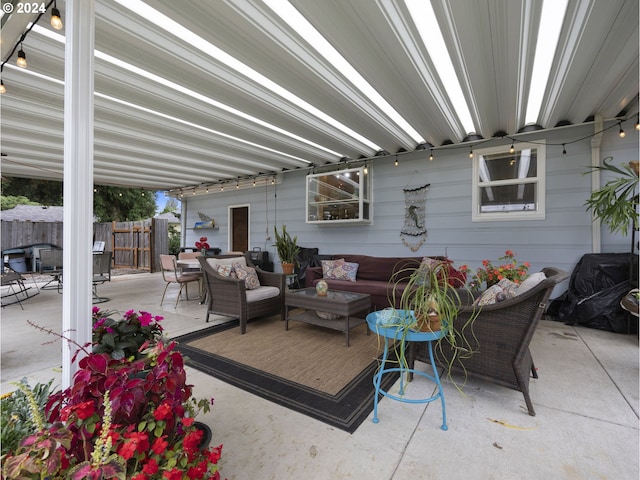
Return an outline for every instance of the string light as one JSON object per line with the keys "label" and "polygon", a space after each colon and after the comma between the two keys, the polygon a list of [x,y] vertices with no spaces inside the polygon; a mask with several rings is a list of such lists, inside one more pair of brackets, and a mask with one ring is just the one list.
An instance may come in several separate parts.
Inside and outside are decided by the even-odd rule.
{"label": "string light", "polygon": [[[550,143],[544,142],[547,146],[551,145],[562,146],[562,156],[566,156],[567,152],[566,145],[576,143],[608,130],[615,128],[617,122],[622,137],[624,137],[624,131],[621,124],[630,120],[632,115],[623,120],[616,119],[615,122],[598,132],[594,132],[586,136],[563,143]],[[259,181],[267,183],[269,176],[271,179],[271,184],[275,186],[276,180],[276,176],[272,174],[268,174],[255,177],[245,177],[242,181],[241,187],[239,176],[236,180],[236,189],[244,188],[249,186],[249,181],[255,187]],[[349,168],[349,163],[356,163],[362,166],[364,174],[369,174],[369,168],[368,162],[376,159],[362,157],[356,161],[343,156],[339,161],[345,163],[345,168]],[[204,193],[201,189],[207,185],[200,184],[200,186],[188,188],[193,194],[200,193]],[[399,156],[410,152],[400,151],[394,155],[394,165],[399,167]],[[442,144],[443,149],[452,149],[463,148],[465,145]],[[498,135],[491,138],[473,144],[477,146],[494,141],[498,139]],[[636,121],[634,125],[634,129],[640,130],[640,113],[635,113]],[[429,161],[433,161],[434,157],[434,149],[440,148],[429,145]],[[512,142],[509,149],[509,153],[515,153],[515,139],[508,137]],[[215,183],[220,186],[220,192],[224,192],[224,183],[231,183],[219,181]],[[509,162],[510,166],[517,165],[517,160],[513,157]],[[473,148],[469,149],[469,158],[473,160],[474,156]],[[533,140],[526,142],[531,144],[544,143]],[[315,165],[310,172],[316,173]],[[499,138],[502,138],[508,135],[504,134]],[[205,193],[209,193],[208,186]],[[418,150],[426,150],[426,148],[422,148]],[[184,196],[181,192],[180,197]]]}
{"label": "string light", "polygon": [[20,49],[18,52],[18,56],[16,62],[17,66],[21,67],[22,68],[27,68],[27,64],[25,52],[22,49],[22,42],[20,45]]}
{"label": "string light", "polygon": [[61,19],[60,12],[57,8],[57,5],[55,0],[54,0],[53,9],[52,7],[51,14],[51,18],[50,22],[52,27],[57,30],[61,30],[63,28],[63,24]]}
{"label": "string light", "polygon": [[620,138],[624,138],[626,134],[625,133],[622,127],[622,122],[619,122],[619,136]]}
{"label": "string light", "polygon": [[[56,0],[51,0],[43,8],[33,22],[30,23],[28,27],[21,36],[5,59],[0,65],[0,72],[2,72],[4,66],[10,59],[18,48],[19,48],[16,61],[16,65],[22,68],[27,68],[26,55],[22,47],[23,42],[31,30],[39,21],[52,4],[51,13],[51,25],[54,29],[59,30],[63,28],[63,25],[60,13],[61,12],[57,9]],[[0,80],[0,94],[5,94],[7,90],[2,80]]]}

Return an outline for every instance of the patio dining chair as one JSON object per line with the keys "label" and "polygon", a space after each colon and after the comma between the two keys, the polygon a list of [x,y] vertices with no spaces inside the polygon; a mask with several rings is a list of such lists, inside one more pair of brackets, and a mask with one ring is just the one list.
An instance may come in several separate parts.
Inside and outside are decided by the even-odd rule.
{"label": "patio dining chair", "polygon": [[[48,274],[52,276],[51,280],[41,287],[41,289],[56,289],[58,293],[62,293],[63,256],[63,249],[51,249],[47,250],[40,250],[40,257],[39,274]],[[51,283],[55,284],[50,286]]]}
{"label": "patio dining chair", "polygon": [[93,288],[93,304],[102,303],[110,300],[110,298],[98,296],[97,286],[111,281],[111,275],[112,251],[105,251],[101,253],[93,253],[93,278],[92,282]]}
{"label": "patio dining chair", "polygon": [[[178,252],[178,260],[190,260],[195,259],[201,256],[203,254],[199,251],[195,251],[189,252]],[[183,265],[179,265],[180,269],[184,272],[200,272],[200,267],[191,268]]]}
{"label": "patio dining chair", "polygon": [[19,304],[22,310],[25,310],[21,302],[36,295],[39,293],[37,285],[35,291],[31,291],[32,287],[25,285],[25,279],[22,274],[14,270],[7,265],[3,265],[1,277],[1,282],[2,292],[1,296],[2,300],[1,306],[3,307],[17,303]]}
{"label": "patio dining chair", "polygon": [[183,287],[187,284],[186,291],[186,297],[189,301],[188,292],[188,283],[197,282],[199,287],[199,293],[201,290],[201,280],[202,276],[201,272],[182,272],[178,269],[176,255],[165,255],[161,254],[160,256],[163,279],[166,283],[160,304],[162,306],[167,289],[170,284],[176,284],[180,285],[174,309],[178,305]]}

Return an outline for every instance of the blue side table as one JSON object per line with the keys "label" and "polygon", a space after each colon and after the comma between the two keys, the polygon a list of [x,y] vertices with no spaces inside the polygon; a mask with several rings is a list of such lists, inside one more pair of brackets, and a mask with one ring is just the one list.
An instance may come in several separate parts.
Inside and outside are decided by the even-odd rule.
{"label": "blue side table", "polygon": [[[375,389],[373,422],[378,423],[377,409],[380,394],[397,401],[408,403],[428,403],[440,399],[441,401],[443,422],[441,428],[443,430],[449,430],[446,421],[446,408],[444,395],[439,376],[434,359],[432,343],[444,336],[444,331],[432,332],[422,332],[409,330],[405,333],[402,328],[398,327],[399,323],[412,320],[413,312],[400,310],[382,310],[368,314],[366,320],[371,331],[385,338],[384,351],[380,367],[372,379]],[[386,368],[389,350],[389,340],[403,340],[417,342],[427,342],[430,361],[433,372],[433,376],[419,370],[411,369],[400,363],[398,367]],[[415,374],[426,378],[434,382],[438,388],[438,393],[431,397],[420,399],[407,399],[403,397],[405,385],[405,374]],[[400,388],[398,396],[381,389],[382,376],[392,372],[400,372]]]}

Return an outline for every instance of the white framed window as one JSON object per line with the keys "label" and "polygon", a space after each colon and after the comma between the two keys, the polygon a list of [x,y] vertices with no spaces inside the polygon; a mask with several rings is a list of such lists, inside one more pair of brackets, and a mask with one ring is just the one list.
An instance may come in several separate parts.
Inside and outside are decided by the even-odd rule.
{"label": "white framed window", "polygon": [[503,146],[474,150],[473,166],[472,221],[541,220],[545,218],[545,178],[546,144],[542,141],[534,143],[513,143],[513,153],[510,146]]}

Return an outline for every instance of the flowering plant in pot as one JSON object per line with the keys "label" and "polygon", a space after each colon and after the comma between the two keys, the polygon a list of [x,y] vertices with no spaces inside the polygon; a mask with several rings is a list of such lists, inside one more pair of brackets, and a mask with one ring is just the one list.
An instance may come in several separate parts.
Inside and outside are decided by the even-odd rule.
{"label": "flowering plant in pot", "polygon": [[206,256],[206,252],[210,249],[210,245],[207,243],[208,239],[208,237],[204,236],[200,237],[199,241],[195,241],[195,247],[200,250],[203,256]]}
{"label": "flowering plant in pot", "polygon": [[93,325],[92,336],[93,345],[92,352],[97,353],[108,353],[112,358],[117,359],[143,356],[140,350],[143,345],[162,339],[163,328],[159,323],[164,317],[151,315],[149,312],[128,310],[121,319],[112,318],[116,312],[112,311],[103,311],[94,305],[92,312]]}
{"label": "flowering plant in pot", "polygon": [[222,445],[206,449],[200,444],[205,432],[196,425],[195,417],[201,411],[207,412],[211,406],[207,400],[192,398],[192,385],[187,384],[183,357],[175,348],[175,343],[164,343],[156,336],[144,343],[138,358],[131,357],[115,358],[107,353],[88,352],[83,346],[78,349],[86,354],[79,362],[79,367],[70,388],[50,394],[42,415],[36,404],[32,410],[36,429],[23,440],[18,448],[3,459],[2,473],[6,478],[96,479],[156,479],[219,478],[217,463],[221,455]]}
{"label": "flowering plant in pot", "polygon": [[[472,276],[469,287],[475,290],[481,289],[483,285],[487,288],[497,283],[503,279],[508,279],[519,285],[527,276],[530,266],[530,262],[517,262],[515,254],[512,250],[506,250],[505,255],[498,258],[501,263],[496,266],[490,260],[486,259],[482,261],[482,267],[478,268]],[[461,269],[467,273],[471,271],[465,264]]]}

